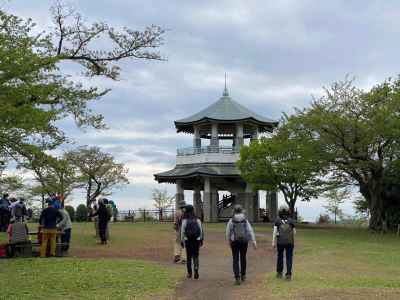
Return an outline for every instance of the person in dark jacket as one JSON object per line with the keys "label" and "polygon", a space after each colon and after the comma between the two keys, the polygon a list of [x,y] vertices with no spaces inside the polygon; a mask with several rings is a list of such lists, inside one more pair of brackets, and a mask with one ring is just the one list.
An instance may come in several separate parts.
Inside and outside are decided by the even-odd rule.
{"label": "person in dark jacket", "polygon": [[10,205],[9,196],[6,192],[6,194],[3,194],[3,196],[0,200],[0,232],[5,232],[7,229],[10,222],[10,218],[11,216],[9,207]]}
{"label": "person in dark jacket", "polygon": [[57,227],[57,223],[62,220],[62,216],[58,210],[58,209],[54,208],[51,200],[48,200],[48,207],[43,210],[40,216],[39,222],[43,229],[42,238],[42,242],[40,252],[40,257],[46,257],[47,247],[48,242],[50,241],[50,256],[55,256],[56,252],[56,245]]}
{"label": "person in dark jacket", "polygon": [[182,247],[186,248],[187,264],[187,278],[192,278],[192,263],[193,261],[194,273],[194,279],[199,279],[199,250],[203,243],[203,233],[202,224],[200,220],[194,213],[194,209],[192,205],[186,205],[182,221],[181,231],[181,235]]}
{"label": "person in dark jacket", "polygon": [[98,200],[98,208],[95,213],[91,215],[92,217],[97,216],[98,218],[98,228],[101,241],[101,244],[107,244],[107,237],[106,235],[108,223],[111,217],[107,208],[102,200]]}
{"label": "person in dark jacket", "polygon": [[289,211],[282,209],[279,214],[279,217],[276,221],[274,225],[272,243],[273,248],[277,251],[277,278],[283,278],[283,268],[284,252],[286,255],[286,264],[287,270],[285,278],[290,281],[292,278],[293,252],[294,248],[294,237],[296,233],[295,225],[293,220],[289,218]]}

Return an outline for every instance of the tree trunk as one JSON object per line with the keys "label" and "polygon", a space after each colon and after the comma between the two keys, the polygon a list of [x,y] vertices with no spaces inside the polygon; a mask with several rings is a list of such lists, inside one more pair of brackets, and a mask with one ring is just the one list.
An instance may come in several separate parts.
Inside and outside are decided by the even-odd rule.
{"label": "tree trunk", "polygon": [[370,229],[375,231],[386,232],[388,228],[387,223],[383,190],[384,186],[382,177],[378,179],[372,179],[367,186],[363,195],[369,203],[370,214],[371,214],[369,225]]}
{"label": "tree trunk", "polygon": [[290,199],[289,206],[289,214],[290,218],[294,219],[295,217],[295,207],[296,199]]}

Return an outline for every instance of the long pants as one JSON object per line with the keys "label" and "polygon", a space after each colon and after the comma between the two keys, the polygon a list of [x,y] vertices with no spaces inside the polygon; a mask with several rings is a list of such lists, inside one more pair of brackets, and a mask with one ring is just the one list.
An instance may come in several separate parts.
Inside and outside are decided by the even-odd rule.
{"label": "long pants", "polygon": [[286,275],[292,275],[293,252],[294,246],[295,245],[279,245],[278,243],[277,248],[277,253],[278,251],[277,258],[277,273],[282,273],[283,271],[283,267],[284,251],[286,255],[286,264],[287,270]]}
{"label": "long pants", "polygon": [[[236,280],[240,278],[240,276],[246,276],[246,264],[247,266],[246,258],[248,246],[248,242],[243,242],[233,241],[231,244],[232,255],[233,261],[233,272]],[[240,261],[240,266],[239,264]]]}
{"label": "long pants", "polygon": [[61,243],[63,244],[62,249],[64,251],[68,251],[71,237],[71,228],[69,229],[65,229],[64,232],[61,237]]}
{"label": "long pants", "polygon": [[40,257],[46,257],[47,247],[48,242],[50,242],[50,256],[55,256],[56,254],[56,241],[57,229],[43,229],[42,238],[42,242],[40,252]]}
{"label": "long pants", "polygon": [[185,241],[185,245],[187,260],[187,272],[188,274],[192,274],[192,264],[193,262],[193,267],[196,273],[199,269],[199,257],[200,241],[196,240],[187,240]]}
{"label": "long pants", "polygon": [[180,257],[180,259],[186,261],[186,252],[182,249],[180,237],[180,232],[178,232],[177,231],[176,236],[174,239],[174,256],[176,257]]}
{"label": "long pants", "polygon": [[100,238],[102,243],[106,243],[107,241],[107,223],[109,222],[99,222],[99,232]]}

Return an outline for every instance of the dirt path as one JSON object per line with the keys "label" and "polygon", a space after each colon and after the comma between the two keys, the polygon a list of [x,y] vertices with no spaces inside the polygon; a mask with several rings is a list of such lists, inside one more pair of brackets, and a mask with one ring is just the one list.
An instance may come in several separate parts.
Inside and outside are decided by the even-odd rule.
{"label": "dirt path", "polygon": [[[257,287],[263,284],[265,277],[265,273],[273,271],[273,257],[270,242],[264,239],[258,242],[258,248],[255,252],[250,246],[248,253],[248,262],[247,279],[245,283],[239,286],[233,286],[232,261],[231,252],[225,241],[223,233],[209,233],[205,244],[200,253],[200,280],[186,279],[177,287],[176,295],[176,299],[201,299],[218,300],[227,299],[231,300],[240,299],[256,299],[260,297],[257,293]],[[264,295],[261,299],[266,299]]]}

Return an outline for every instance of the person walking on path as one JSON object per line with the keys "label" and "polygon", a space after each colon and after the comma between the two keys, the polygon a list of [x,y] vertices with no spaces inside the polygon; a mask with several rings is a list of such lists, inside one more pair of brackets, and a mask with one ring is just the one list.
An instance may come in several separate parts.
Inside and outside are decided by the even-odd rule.
{"label": "person walking on path", "polygon": [[257,245],[253,228],[247,219],[244,213],[243,209],[241,205],[235,205],[233,211],[233,215],[227,224],[226,231],[226,238],[232,251],[233,267],[233,271],[235,279],[235,284],[239,285],[246,280],[246,271],[247,263],[246,259],[248,246],[249,241],[251,241],[254,249],[257,249]]}
{"label": "person walking on path", "polygon": [[108,223],[110,220],[111,216],[108,211],[108,210],[103,201],[104,200],[99,200],[98,203],[98,208],[96,212],[92,215],[91,214],[92,217],[97,216],[98,216],[98,226],[101,243],[103,245],[107,244],[107,235],[106,235]]}
{"label": "person walking on path", "polygon": [[192,264],[193,262],[194,275],[194,279],[199,279],[199,252],[200,248],[203,244],[203,230],[201,221],[194,213],[194,209],[192,205],[187,205],[183,216],[181,232],[181,236],[182,246],[186,249],[187,267],[187,278],[192,278]]}
{"label": "person walking on path", "polygon": [[60,213],[57,209],[53,207],[53,202],[50,200],[48,200],[48,207],[43,210],[40,216],[39,222],[42,226],[43,230],[42,241],[40,252],[40,257],[46,257],[47,247],[48,242],[50,241],[50,256],[56,256],[56,246],[57,226],[57,222],[62,219],[62,215]]}
{"label": "person walking on path", "polygon": [[289,214],[287,210],[281,210],[279,214],[279,218],[276,220],[273,231],[272,245],[275,250],[277,250],[277,265],[276,269],[278,278],[283,278],[283,266],[284,252],[286,255],[286,267],[287,271],[285,276],[287,280],[291,281],[292,277],[293,254],[294,246],[294,236],[296,233],[296,229],[293,220],[289,218]]}
{"label": "person walking on path", "polygon": [[61,243],[63,244],[62,249],[64,251],[68,251],[71,237],[72,224],[71,219],[69,213],[65,209],[63,206],[59,211],[62,216],[62,220],[57,224],[57,228],[59,228],[60,229],[62,233],[61,238]]}
{"label": "person walking on path", "polygon": [[176,212],[174,218],[174,228],[175,232],[174,241],[174,263],[180,263],[178,262],[186,263],[186,254],[182,247],[181,232],[182,223],[183,215],[186,204],[184,202],[180,203],[179,208]]}

